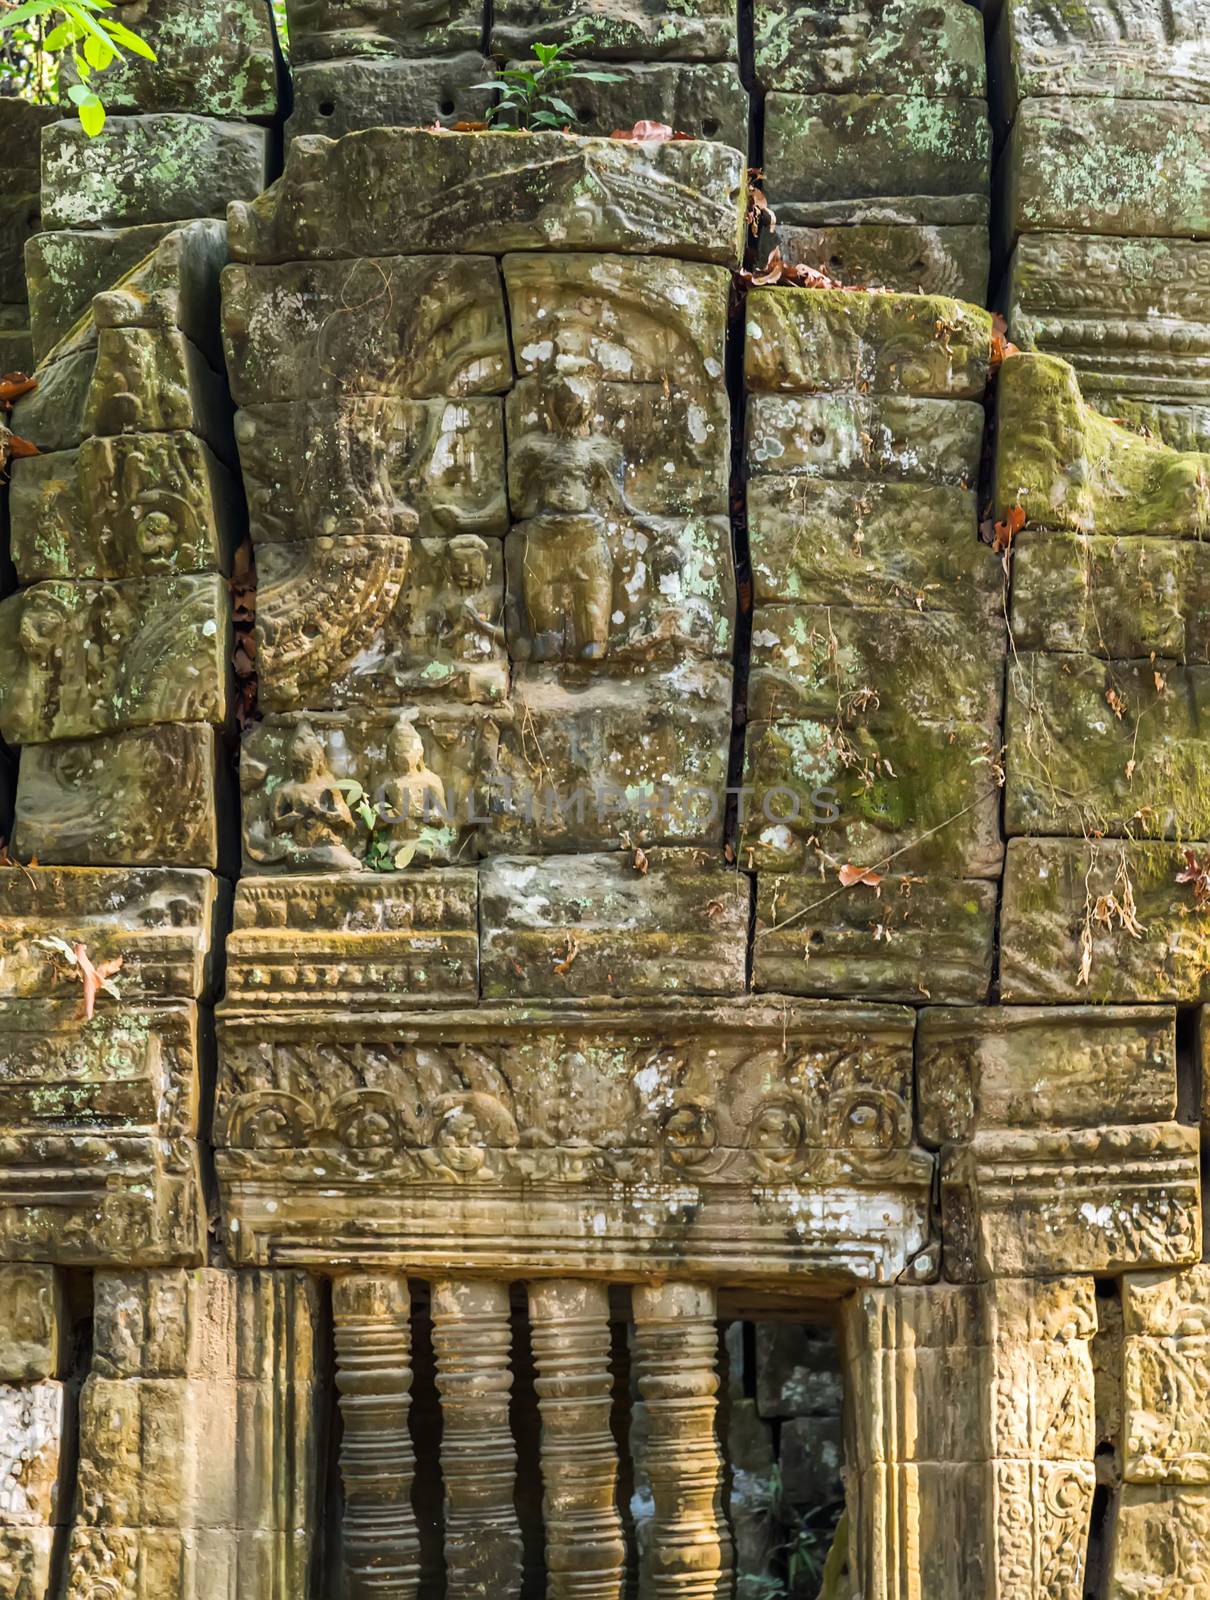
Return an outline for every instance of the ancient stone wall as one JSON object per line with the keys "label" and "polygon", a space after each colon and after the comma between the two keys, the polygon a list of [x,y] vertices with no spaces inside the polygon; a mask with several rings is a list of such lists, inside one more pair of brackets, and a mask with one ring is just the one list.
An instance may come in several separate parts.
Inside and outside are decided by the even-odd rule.
{"label": "ancient stone wall", "polygon": [[[288,1],[288,53],[265,0],[136,0],[122,9],[159,52],[107,75],[108,123],[91,141],[69,115],[0,99],[0,329],[6,406],[0,673],[0,1600],[531,1600],[1111,1600],[1210,1593],[1210,1304],[1201,1207],[1210,957],[1210,748],[1199,694],[1210,665],[1205,310],[1210,25],[1191,0],[939,0]],[[604,77],[573,81],[567,131],[482,131],[492,70],[558,40]],[[646,120],[689,135],[608,137]]]}

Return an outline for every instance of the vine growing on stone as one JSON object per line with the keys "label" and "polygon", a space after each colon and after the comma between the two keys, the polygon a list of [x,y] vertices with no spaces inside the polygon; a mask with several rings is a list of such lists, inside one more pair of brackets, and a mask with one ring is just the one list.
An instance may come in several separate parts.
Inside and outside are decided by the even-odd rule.
{"label": "vine growing on stone", "polygon": [[67,84],[66,94],[76,109],[82,128],[91,137],[101,132],[106,120],[105,106],[96,86],[96,77],[129,53],[155,62],[156,52],[128,26],[106,14],[114,9],[114,0],[23,0],[14,6],[0,0],[6,8],[0,14],[0,33],[8,34],[24,55],[33,57],[38,67],[34,80],[39,89],[52,91],[62,66],[69,62],[79,81]]}

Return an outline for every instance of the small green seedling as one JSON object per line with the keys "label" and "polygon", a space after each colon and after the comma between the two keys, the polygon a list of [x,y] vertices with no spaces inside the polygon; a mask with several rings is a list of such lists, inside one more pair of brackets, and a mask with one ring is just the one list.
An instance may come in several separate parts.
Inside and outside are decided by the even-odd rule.
{"label": "small green seedling", "polygon": [[488,109],[486,117],[489,124],[521,131],[558,131],[579,120],[577,112],[563,96],[563,91],[573,82],[611,83],[623,81],[622,74],[584,66],[570,54],[591,45],[593,36],[584,28],[578,28],[561,44],[534,43],[532,60],[499,71],[496,79],[473,87],[500,90],[500,101]]}

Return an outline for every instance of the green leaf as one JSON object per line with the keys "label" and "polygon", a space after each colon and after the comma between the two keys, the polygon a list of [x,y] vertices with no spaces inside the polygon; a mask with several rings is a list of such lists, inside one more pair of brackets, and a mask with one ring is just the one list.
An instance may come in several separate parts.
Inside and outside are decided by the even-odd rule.
{"label": "green leaf", "polygon": [[70,84],[67,88],[68,97],[74,105],[79,106],[94,93],[83,84]]}
{"label": "green leaf", "polygon": [[377,820],[375,812],[368,802],[364,798],[354,806],[356,815],[368,829],[373,830]]}
{"label": "green leaf", "polygon": [[61,0],[61,9],[69,16],[81,23],[86,32],[91,34],[106,44],[110,44],[109,39],[82,4],[82,0]]}
{"label": "green leaf", "polygon": [[105,70],[115,58],[116,50],[90,34],[84,43],[83,52],[89,65],[99,71]]}
{"label": "green leaf", "polygon": [[25,3],[18,5],[13,11],[5,13],[0,19],[0,31],[5,31],[26,22],[44,17],[58,9],[56,0],[25,0]]}
{"label": "green leaf", "polygon": [[336,780],[336,786],[342,793],[350,805],[356,805],[362,798],[365,792],[363,786],[358,780],[350,778]]}
{"label": "green leaf", "polygon": [[72,63],[82,82],[87,83],[91,76],[92,69],[78,51],[72,50]]}
{"label": "green leaf", "polygon": [[88,137],[94,137],[100,133],[105,125],[106,116],[105,107],[97,95],[93,94],[78,105],[78,114],[81,125]]}
{"label": "green leaf", "polygon": [[137,34],[120,22],[102,18],[101,25],[115,42],[124,46],[134,54],[153,62],[157,60],[156,52]]}
{"label": "green leaf", "polygon": [[574,73],[577,80],[608,83],[625,81],[625,75],[613,72],[594,70],[578,70]]}
{"label": "green leaf", "polygon": [[60,51],[76,41],[85,32],[75,20],[67,20],[58,24],[46,35],[43,47],[50,52]]}
{"label": "green leaf", "polygon": [[418,841],[413,841],[398,849],[392,858],[393,865],[396,870],[403,870],[409,865],[415,854],[418,846]]}
{"label": "green leaf", "polygon": [[574,122],[578,120],[578,114],[571,105],[564,100],[556,96],[546,96],[545,101],[545,108],[563,117],[565,121]]}

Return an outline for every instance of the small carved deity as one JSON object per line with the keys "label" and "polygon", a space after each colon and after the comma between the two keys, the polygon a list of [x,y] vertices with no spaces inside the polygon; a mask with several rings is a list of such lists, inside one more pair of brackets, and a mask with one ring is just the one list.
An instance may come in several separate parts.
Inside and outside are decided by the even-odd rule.
{"label": "small carved deity", "polygon": [[489,551],[486,543],[479,535],[463,534],[450,539],[445,548],[445,572],[448,585],[443,614],[438,625],[441,638],[456,659],[474,661],[490,655],[494,646],[504,646],[504,629],[490,620],[494,597],[490,582]]}
{"label": "small carved deity", "polygon": [[434,815],[443,815],[445,811],[445,791],[442,779],[426,765],[423,743],[413,722],[401,717],[392,729],[387,742],[387,760],[389,775],[380,787],[376,799],[379,816],[389,825],[402,829],[405,837],[417,837],[422,826]]}
{"label": "small carved deity", "polygon": [[290,841],[297,853],[296,864],[344,871],[359,868],[360,862],[343,841],[355,833],[356,823],[328,765],[323,747],[310,724],[302,721],[296,729],[287,752],[288,778],[275,789],[270,800],[270,829],[275,834]]}
{"label": "small carved deity", "polygon": [[[65,601],[52,589],[35,586],[25,596],[18,632],[18,639],[24,671],[3,698],[6,725],[14,729],[42,724],[52,727],[62,691],[67,640],[71,627],[71,618]],[[15,733],[9,732],[7,737],[16,738]]]}

